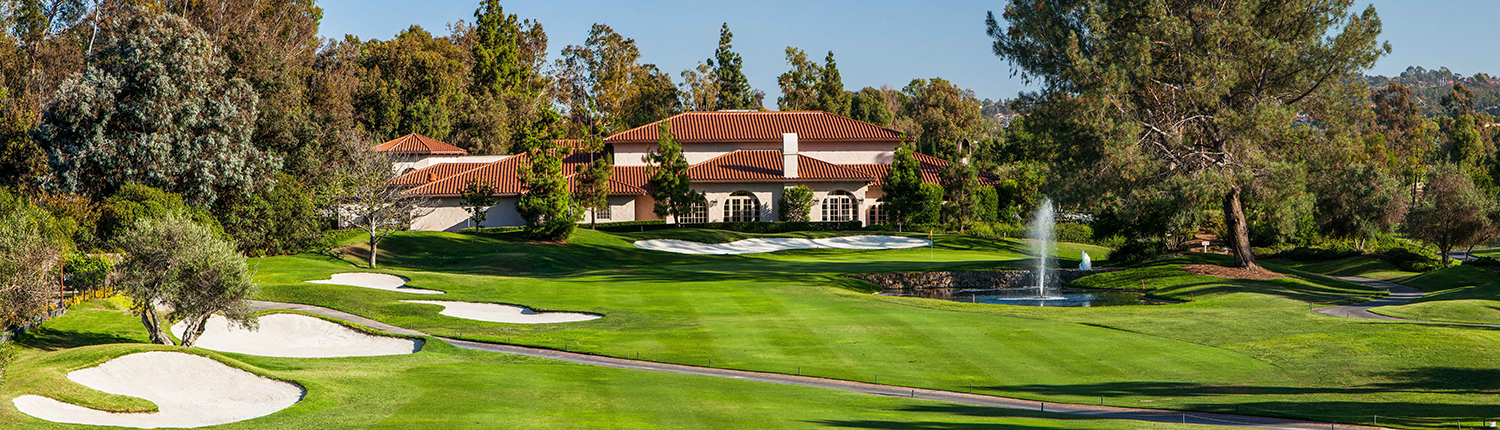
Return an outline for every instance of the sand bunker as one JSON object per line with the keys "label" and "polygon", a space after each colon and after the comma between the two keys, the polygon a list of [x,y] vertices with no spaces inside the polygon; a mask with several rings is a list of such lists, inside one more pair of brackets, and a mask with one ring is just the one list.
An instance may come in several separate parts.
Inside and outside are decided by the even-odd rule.
{"label": "sand bunker", "polygon": [[416,288],[404,287],[407,279],[399,276],[374,273],[343,273],[332,275],[330,280],[323,280],[305,281],[311,283],[343,285],[416,294],[445,294],[441,291],[429,290]]}
{"label": "sand bunker", "polygon": [[715,255],[742,254],[772,252],[794,249],[808,249],[823,248],[868,250],[913,248],[931,245],[931,241],[926,239],[890,236],[863,235],[816,239],[788,238],[755,238],[720,244],[710,244],[672,239],[644,240],[633,243],[637,248],[686,254]]}
{"label": "sand bunker", "polygon": [[569,312],[537,312],[526,307],[500,304],[460,302],[446,301],[420,301],[408,300],[402,302],[437,305],[445,307],[439,314],[456,318],[493,322],[524,324],[560,323],[586,321],[601,318],[601,315]]}
{"label": "sand bunker", "polygon": [[99,366],[69,373],[68,378],[84,386],[108,393],[141,398],[156,403],[159,413],[114,413],[95,410],[36,395],[19,396],[12,401],[20,412],[45,420],[62,423],[147,428],[169,427],[176,428],[202,427],[236,422],[268,415],[289,407],[301,400],[304,390],[295,384],[267,379],[205,357],[178,352],[144,352],[116,358]]}
{"label": "sand bunker", "polygon": [[[272,314],[259,317],[259,329],[254,331],[232,326],[226,318],[216,315],[210,318],[205,331],[194,346],[217,351],[276,357],[295,357],[299,358],[373,356],[411,354],[421,349],[423,343],[419,340],[370,335],[345,326],[309,316],[293,314]],[[186,323],[179,323],[171,327],[173,333],[181,338]]]}

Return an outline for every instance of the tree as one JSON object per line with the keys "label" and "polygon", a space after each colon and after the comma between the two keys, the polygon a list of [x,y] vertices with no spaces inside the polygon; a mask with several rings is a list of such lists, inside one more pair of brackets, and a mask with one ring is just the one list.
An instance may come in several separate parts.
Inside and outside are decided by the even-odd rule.
{"label": "tree", "polygon": [[470,181],[461,193],[461,199],[465,210],[470,214],[469,219],[472,227],[481,227],[487,217],[489,209],[501,200],[493,186],[486,182],[480,182],[477,178]]}
{"label": "tree", "polygon": [[919,210],[910,217],[910,221],[914,224],[934,224],[940,222],[943,210],[944,189],[941,185],[933,183],[922,183],[919,188],[918,198],[919,204]]}
{"label": "tree", "polygon": [[46,311],[48,306],[60,295],[60,259],[65,250],[66,241],[56,232],[53,219],[47,212],[36,206],[27,199],[0,188],[0,326],[9,326],[27,322]]}
{"label": "tree", "polygon": [[711,65],[700,62],[695,69],[689,69],[681,72],[682,81],[679,91],[682,101],[682,109],[689,111],[714,111],[718,109],[717,101],[719,92],[716,78]]}
{"label": "tree", "polygon": [[548,135],[531,139],[526,160],[521,168],[521,181],[524,193],[517,205],[517,210],[526,221],[525,231],[532,239],[558,242],[564,242],[575,228],[579,217],[570,193],[567,179],[563,173],[563,161],[573,149]]}
{"label": "tree", "polygon": [[47,174],[47,160],[44,152],[33,140],[28,132],[33,127],[36,117],[34,100],[9,95],[4,88],[0,86],[0,186],[9,187],[32,186],[36,184],[36,180]]}
{"label": "tree", "polygon": [[390,182],[400,175],[391,166],[391,161],[387,153],[372,151],[369,144],[351,138],[345,140],[341,147],[344,157],[336,170],[339,175],[334,182],[333,204],[341,221],[366,232],[369,251],[369,268],[377,267],[378,243],[392,233],[406,229],[413,220],[427,214],[426,199],[419,196],[405,194],[403,189],[389,186]]}
{"label": "tree", "polygon": [[681,113],[683,108],[678,88],[672,81],[670,75],[659,71],[656,65],[646,64],[635,69],[632,81],[632,94],[624,103],[623,129],[630,129],[651,123]]}
{"label": "tree", "polygon": [[1398,181],[1379,168],[1360,164],[1353,164],[1328,172],[1315,185],[1313,193],[1316,197],[1317,220],[1331,237],[1358,239],[1361,251],[1365,240],[1391,231],[1404,217],[1407,206]]}
{"label": "tree", "polygon": [[852,97],[849,116],[854,119],[882,126],[889,126],[893,119],[893,112],[886,106],[884,94],[880,90],[870,87],[865,87]]}
{"label": "tree", "polygon": [[851,107],[851,96],[844,88],[832,51],[829,51],[820,70],[820,79],[818,85],[818,110],[842,116],[849,116]]}
{"label": "tree", "polygon": [[545,78],[536,70],[545,51],[546,37],[540,24],[530,20],[520,21],[516,14],[506,14],[499,0],[483,0],[474,14],[477,26],[474,31],[475,40],[471,49],[473,65],[471,71],[473,92],[494,95],[510,95],[525,99],[533,98],[543,89]]}
{"label": "tree", "polygon": [[97,225],[97,234],[100,239],[108,241],[132,227],[141,219],[149,219],[160,218],[172,213],[187,217],[202,225],[208,226],[215,231],[219,231],[216,220],[204,209],[188,205],[181,195],[142,185],[128,184],[123,186],[114,194],[105,199],[102,205]]}
{"label": "tree", "polygon": [[883,204],[882,208],[887,216],[889,222],[897,224],[899,229],[910,223],[917,223],[918,214],[923,212],[921,166],[909,145],[903,144],[895,150],[892,164],[884,179],[883,196],[879,199]]}
{"label": "tree", "polygon": [[977,204],[977,198],[979,185],[977,170],[967,162],[960,162],[951,165],[943,169],[940,173],[943,192],[943,211],[947,224],[959,226],[960,232],[964,231],[966,225],[974,221],[980,216]]}
{"label": "tree", "polygon": [[798,185],[793,187],[784,189],[782,197],[777,201],[777,210],[781,221],[788,222],[805,222],[810,221],[810,215],[812,208],[813,191],[804,185]]}
{"label": "tree", "polygon": [[1001,220],[998,216],[998,208],[1000,204],[999,195],[994,186],[978,186],[975,200],[975,210],[979,221],[992,223]]}
{"label": "tree", "polygon": [[590,136],[605,136],[657,120],[675,114],[680,107],[676,86],[671,81],[670,76],[660,72],[653,64],[639,64],[640,53],[633,39],[623,37],[605,24],[594,24],[584,45],[570,45],[562,51],[562,58],[555,63],[557,94],[560,102],[568,107],[569,121],[584,128],[583,134]]}
{"label": "tree", "polygon": [[[599,156],[586,165],[579,166],[577,174],[577,194],[576,198],[581,208],[587,210],[591,213],[591,229],[597,222],[597,213],[609,210],[608,196],[610,192],[609,182],[613,172],[613,165],[612,160],[605,156]],[[590,146],[602,150],[602,142],[594,138]]]}
{"label": "tree", "polygon": [[259,188],[270,172],[280,167],[276,156],[262,153],[252,145],[257,103],[256,93],[241,79],[226,79],[226,61],[203,32],[175,14],[150,15],[137,9],[110,20],[117,37],[103,49],[85,71],[70,78],[48,106],[35,136],[49,152],[49,159],[56,173],[52,186],[63,191],[107,196],[126,183],[139,183],[183,194],[190,202],[210,204],[225,190]]}
{"label": "tree", "polygon": [[1424,171],[1425,163],[1433,149],[1431,142],[1435,129],[1435,124],[1424,115],[1412,96],[1412,90],[1396,82],[1390,82],[1386,87],[1372,92],[1371,97],[1377,125],[1384,135],[1396,159],[1393,169],[1397,169],[1406,180],[1413,203],[1417,197],[1417,186]]}
{"label": "tree", "polygon": [[692,190],[687,171],[690,166],[685,159],[680,143],[676,142],[670,128],[670,121],[664,120],[659,124],[659,141],[657,147],[643,159],[651,173],[646,186],[654,200],[653,212],[658,216],[673,216],[675,223],[682,216],[689,213],[693,205],[704,201],[704,195]]}
{"label": "tree", "polygon": [[974,135],[979,129],[981,122],[978,102],[971,91],[962,90],[942,78],[934,78],[930,80],[915,79],[901,91],[908,97],[902,112],[914,120],[918,130],[918,152],[953,161],[958,161],[960,140]]}
{"label": "tree", "polygon": [[808,60],[806,54],[800,49],[788,46],[785,51],[787,63],[792,68],[779,76],[778,81],[782,94],[778,99],[778,109],[782,111],[798,111],[815,109],[819,103],[819,80],[823,72],[819,65]]}
{"label": "tree", "polygon": [[[212,230],[178,214],[169,214],[162,218],[141,220],[117,239],[117,245],[128,252],[119,267],[119,286],[123,294],[131,298],[132,309],[140,318],[153,344],[173,345],[165,330],[174,320],[187,323],[181,338],[184,347],[191,347],[206,328],[206,322],[213,314],[220,314],[237,324],[249,328],[255,325],[247,301],[258,290],[243,256],[236,251],[235,245],[216,236]],[[159,315],[158,306],[171,310],[167,315]]]}
{"label": "tree", "polygon": [[1449,164],[1442,164],[1433,169],[1418,203],[1407,216],[1406,230],[1412,237],[1438,247],[1442,255],[1443,266],[1447,266],[1450,261],[1450,254],[1455,248],[1474,244],[1487,236],[1487,231],[1494,227],[1493,223],[1500,220],[1493,197],[1486,195],[1478,190],[1469,176],[1456,166]]}
{"label": "tree", "polygon": [[751,87],[742,71],[742,60],[738,53],[732,52],[732,39],[733,35],[728,28],[727,23],[723,23],[721,30],[718,47],[715,53],[715,57],[708,60],[708,66],[711,67],[717,92],[715,105],[719,110],[730,110],[759,109],[761,105],[756,98],[755,91]]}
{"label": "tree", "polygon": [[1052,133],[1073,144],[1060,158],[1071,159],[1064,175],[1096,195],[1112,193],[1128,200],[1123,190],[1143,190],[1184,178],[1213,185],[1220,198],[1236,266],[1259,269],[1252,251],[1241,191],[1269,164],[1314,141],[1302,141],[1294,118],[1304,106],[1365,103],[1342,95],[1358,71],[1369,67],[1391,48],[1376,41],[1381,23],[1373,7],[1347,16],[1352,0],[1321,1],[1243,2],[1092,0],[1061,5],[1037,0],[1011,0],[1003,16],[1009,25],[1003,27],[991,13],[986,19],[995,54],[1007,60],[1026,82],[1041,82],[1041,92],[1025,96],[1019,104],[1036,117],[1045,118]]}
{"label": "tree", "polygon": [[307,249],[321,237],[321,231],[327,227],[329,219],[319,214],[319,208],[325,206],[314,189],[297,177],[287,173],[281,173],[276,176],[275,183],[256,192],[230,192],[217,202],[213,209],[214,216],[226,235],[235,239],[242,253],[253,256],[294,254]]}
{"label": "tree", "polygon": [[439,140],[449,139],[460,108],[467,102],[466,83],[470,68],[465,65],[468,54],[445,38],[436,38],[418,26],[412,26],[389,41],[373,40],[362,45],[359,62],[367,72],[361,79],[355,98],[357,117],[366,130],[385,140],[409,133],[417,133]]}

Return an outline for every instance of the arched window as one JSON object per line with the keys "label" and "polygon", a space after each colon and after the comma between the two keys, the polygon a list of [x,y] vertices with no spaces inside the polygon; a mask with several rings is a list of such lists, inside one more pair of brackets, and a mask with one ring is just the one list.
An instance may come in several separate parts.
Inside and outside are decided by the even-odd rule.
{"label": "arched window", "polygon": [[883,204],[876,203],[870,206],[868,210],[868,223],[872,225],[877,224],[887,224],[886,212],[883,209]]}
{"label": "arched window", "polygon": [[761,221],[760,216],[760,207],[758,199],[751,193],[747,191],[738,191],[733,193],[725,200],[724,213],[724,222],[756,222]]}
{"label": "arched window", "polygon": [[854,197],[850,192],[842,190],[837,190],[829,193],[823,200],[822,205],[822,221],[848,221],[853,220],[857,210],[857,206],[854,201]]}
{"label": "arched window", "polygon": [[691,224],[706,223],[708,222],[707,213],[707,208],[706,203],[701,201],[693,203],[689,206],[688,212],[677,218],[677,223],[682,224]]}

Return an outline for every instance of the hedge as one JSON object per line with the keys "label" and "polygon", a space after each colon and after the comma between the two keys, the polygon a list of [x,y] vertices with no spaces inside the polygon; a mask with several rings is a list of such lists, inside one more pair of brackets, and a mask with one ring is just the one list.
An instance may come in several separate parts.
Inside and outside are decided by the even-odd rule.
{"label": "hedge", "polygon": [[[611,232],[629,232],[650,231],[675,228],[690,228],[723,230],[747,233],[782,233],[806,231],[855,231],[864,229],[860,221],[834,222],[731,222],[709,223],[669,224],[662,220],[640,220],[603,223],[592,226],[588,224],[579,224],[580,229],[592,227],[598,231]],[[462,230],[462,233],[502,233],[519,231],[522,227],[490,227],[488,228],[469,228]]]}

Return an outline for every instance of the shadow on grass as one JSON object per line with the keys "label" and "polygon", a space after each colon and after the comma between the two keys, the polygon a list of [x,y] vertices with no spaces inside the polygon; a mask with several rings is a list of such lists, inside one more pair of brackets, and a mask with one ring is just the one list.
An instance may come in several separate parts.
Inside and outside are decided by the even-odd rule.
{"label": "shadow on grass", "polygon": [[87,346],[107,344],[134,343],[139,343],[139,340],[120,336],[114,334],[71,330],[61,330],[44,327],[37,327],[15,338],[17,344],[30,348],[51,351]]}
{"label": "shadow on grass", "polygon": [[[1456,420],[1474,420],[1490,417],[1492,405],[1482,404],[1428,404],[1404,402],[1334,402],[1310,401],[1306,402],[1256,402],[1178,405],[1177,410],[1200,412],[1226,413],[1332,422],[1357,423],[1369,423],[1373,417],[1378,415],[1381,424],[1400,424],[1413,427],[1451,428]],[[1094,416],[1055,414],[997,408],[947,404],[934,405],[916,405],[890,409],[890,412],[905,414],[944,415],[950,419],[975,421],[1002,418],[1039,418],[1063,421],[1073,421],[1136,417],[1154,421],[1160,420],[1160,413],[1135,414],[1123,414],[1116,416]],[[1067,428],[969,422],[958,422],[930,420],[909,422],[877,420],[817,420],[810,423],[829,427],[879,429],[990,429],[995,428],[1018,429]],[[1150,404],[1141,405],[1149,408]]]}
{"label": "shadow on grass", "polygon": [[1349,395],[1398,392],[1461,394],[1467,395],[1500,394],[1500,387],[1493,383],[1500,379],[1500,369],[1487,369],[1440,367],[1425,368],[1382,373],[1371,376],[1389,382],[1343,387],[1291,387],[1236,385],[1214,385],[1174,382],[1116,382],[1092,384],[1052,385],[1014,385],[985,387],[991,390],[1047,396],[1103,396],[1107,398],[1134,397],[1198,397],[1236,395],[1258,396],[1263,395],[1307,395],[1326,394]]}

